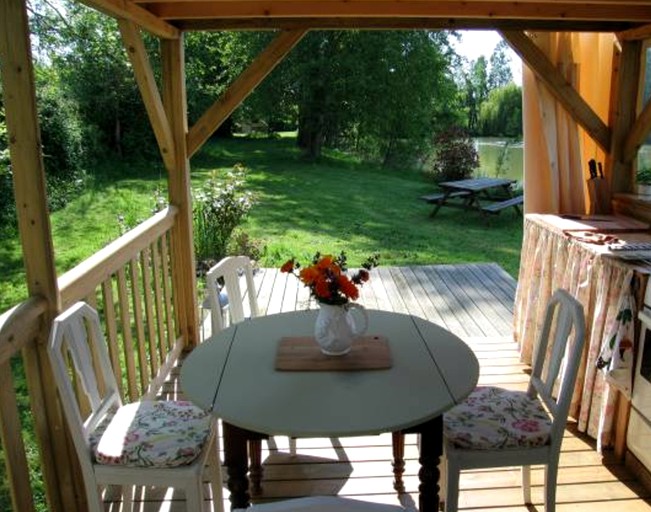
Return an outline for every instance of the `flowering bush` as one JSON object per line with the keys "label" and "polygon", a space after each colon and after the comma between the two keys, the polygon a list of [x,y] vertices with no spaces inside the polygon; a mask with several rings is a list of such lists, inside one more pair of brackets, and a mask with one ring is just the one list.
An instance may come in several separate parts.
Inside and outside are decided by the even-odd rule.
{"label": "flowering bush", "polygon": [[231,172],[224,177],[218,177],[215,173],[204,183],[202,189],[194,194],[193,221],[195,252],[198,262],[207,262],[207,268],[227,255],[227,248],[232,234],[235,229],[246,217],[254,202],[252,195],[245,190],[245,180],[246,168],[241,164],[236,164]]}
{"label": "flowering bush", "polygon": [[379,255],[371,256],[362,264],[362,268],[349,278],[345,273],[347,269],[347,258],[343,250],[338,256],[322,255],[318,252],[314,256],[311,265],[301,268],[300,263],[293,257],[281,266],[281,272],[291,273],[297,276],[302,283],[309,288],[312,296],[319,302],[332,305],[342,305],[351,300],[355,300],[360,296],[358,287],[370,279],[369,270],[378,265]]}

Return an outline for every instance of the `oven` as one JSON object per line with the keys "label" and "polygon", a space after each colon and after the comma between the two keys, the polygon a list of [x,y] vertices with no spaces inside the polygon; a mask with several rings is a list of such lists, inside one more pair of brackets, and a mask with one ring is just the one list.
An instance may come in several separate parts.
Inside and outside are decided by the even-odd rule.
{"label": "oven", "polygon": [[647,469],[651,472],[651,278],[646,288],[643,306],[638,315],[640,322],[640,334],[635,371],[633,381],[631,413],[627,433],[627,447]]}

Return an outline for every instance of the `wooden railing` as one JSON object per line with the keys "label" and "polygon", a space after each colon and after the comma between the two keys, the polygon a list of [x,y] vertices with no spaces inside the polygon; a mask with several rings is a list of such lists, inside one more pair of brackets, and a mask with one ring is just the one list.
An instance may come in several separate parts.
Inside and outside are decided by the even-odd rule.
{"label": "wooden railing", "polygon": [[[177,212],[174,207],[169,207],[127,233],[60,277],[58,281],[63,311],[79,300],[86,301],[99,311],[111,360],[125,402],[154,397],[184,348],[184,340],[179,336],[172,283],[171,245],[170,234]],[[0,433],[4,452],[7,479],[9,483],[14,510],[24,512],[35,510],[22,432],[25,426],[21,424],[16,389],[11,366],[12,358],[21,357],[21,350],[42,338],[46,306],[45,299],[33,297],[0,316]]]}

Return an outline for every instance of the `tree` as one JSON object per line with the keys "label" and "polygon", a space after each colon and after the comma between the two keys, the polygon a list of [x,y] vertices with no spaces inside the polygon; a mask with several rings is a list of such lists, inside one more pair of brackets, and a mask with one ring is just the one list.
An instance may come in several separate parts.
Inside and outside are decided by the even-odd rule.
{"label": "tree", "polygon": [[490,58],[490,64],[488,76],[488,89],[493,90],[505,86],[514,81],[510,67],[510,58],[507,53],[509,46],[503,39],[496,46]]}
{"label": "tree", "polygon": [[476,133],[478,129],[478,122],[481,105],[487,96],[488,92],[487,73],[487,63],[484,56],[480,56],[476,61],[471,61],[469,67],[469,71],[465,73],[463,87],[464,104],[467,112],[467,126],[470,133]]}
{"label": "tree", "polygon": [[[131,67],[126,56],[115,20],[75,2],[61,2],[61,12],[48,3],[37,2],[34,6],[33,23],[38,42],[38,51],[44,66],[50,67],[60,80],[61,94],[76,104],[84,125],[86,144],[96,144],[96,148],[108,148],[118,155],[143,153],[144,148],[151,148],[151,152],[155,153],[155,142]],[[145,37],[150,50],[156,50],[154,38]]]}
{"label": "tree", "polygon": [[447,34],[422,31],[400,31],[386,32],[347,31],[343,32],[315,32],[308,35],[295,50],[293,72],[299,120],[299,143],[310,157],[317,158],[323,144],[359,150],[368,156],[379,157],[387,165],[406,154],[413,156],[428,145],[434,127],[455,118],[454,112],[456,88],[448,68],[451,52],[447,43]]}
{"label": "tree", "polygon": [[490,92],[487,100],[481,107],[479,119],[480,134],[484,135],[510,137],[518,137],[522,135],[523,126],[522,119],[522,92],[520,87],[512,82],[505,86],[495,89]]}

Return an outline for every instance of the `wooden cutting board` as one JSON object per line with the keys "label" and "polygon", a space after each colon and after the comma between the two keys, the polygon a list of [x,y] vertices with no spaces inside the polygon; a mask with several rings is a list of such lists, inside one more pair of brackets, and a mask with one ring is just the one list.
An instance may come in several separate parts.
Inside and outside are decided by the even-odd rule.
{"label": "wooden cutting board", "polygon": [[366,335],[358,338],[354,341],[350,352],[341,356],[328,356],[322,353],[313,337],[284,337],[280,340],[276,356],[276,370],[285,371],[345,371],[389,369],[392,365],[392,358],[387,338],[379,335]]}

